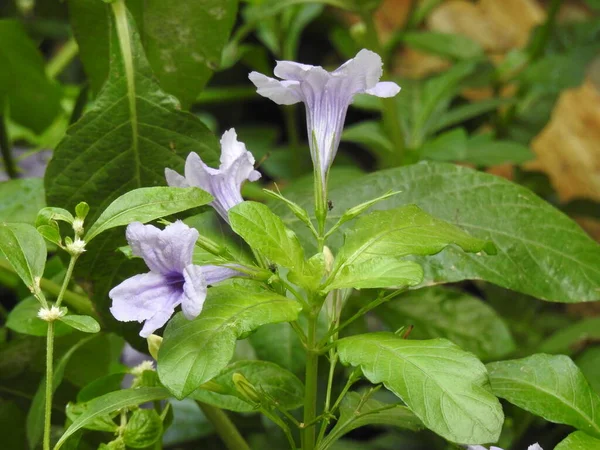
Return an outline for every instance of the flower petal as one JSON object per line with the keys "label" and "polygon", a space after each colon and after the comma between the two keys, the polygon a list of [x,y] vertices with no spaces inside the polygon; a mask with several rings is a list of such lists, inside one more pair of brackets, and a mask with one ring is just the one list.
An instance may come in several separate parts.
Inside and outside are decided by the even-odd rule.
{"label": "flower petal", "polygon": [[118,321],[128,322],[129,321],[136,321],[140,322],[152,318],[158,310],[167,309],[172,306],[173,309],[179,302],[182,292],[164,276],[157,273],[151,272],[134,276],[124,281],[115,287],[109,292],[109,296],[112,300],[111,313]]}
{"label": "flower petal", "polygon": [[537,443],[534,444],[528,447],[528,450],[543,450],[541,446]]}
{"label": "flower petal", "polygon": [[223,171],[227,170],[234,162],[240,158],[245,156],[253,167],[255,161],[253,156],[246,148],[245,144],[237,140],[237,135],[235,129],[231,128],[223,133],[220,141],[221,147],[221,158],[220,156],[221,165],[219,169]]}
{"label": "flower petal", "polygon": [[305,77],[308,71],[309,71],[316,66],[311,65],[303,64],[291,61],[278,61],[274,69],[274,74],[278,77],[282,79],[289,80],[302,81]]}
{"label": "flower petal", "polygon": [[190,186],[185,177],[181,175],[175,171],[169,168],[165,168],[165,176],[168,186],[175,187],[190,187]]}
{"label": "flower petal", "polygon": [[192,320],[200,314],[207,294],[207,285],[203,271],[203,267],[190,264],[183,270],[184,279],[182,305],[182,310],[184,315],[188,320]]}
{"label": "flower petal", "polygon": [[378,82],[375,86],[371,88],[366,90],[364,93],[383,98],[393,97],[400,92],[400,87],[396,83],[387,81],[388,82]]}
{"label": "flower petal", "polygon": [[249,78],[257,88],[257,93],[274,101],[275,103],[283,105],[289,105],[297,103],[301,100],[294,88],[300,84],[296,81],[280,81],[266,76],[257,72],[250,72]]}
{"label": "flower petal", "polygon": [[179,220],[161,230],[151,225],[144,225],[139,222],[133,222],[127,226],[126,236],[134,255],[142,257],[151,271],[164,275],[181,274],[184,268],[191,263],[194,246],[199,234],[197,230],[189,227]]}
{"label": "flower petal", "polygon": [[353,84],[357,92],[372,88],[377,84],[382,75],[383,71],[382,67],[383,63],[379,55],[369,50],[361,49],[354,58],[348,61],[332,73],[337,77],[345,77],[352,78]]}
{"label": "flower petal", "polygon": [[158,329],[164,326],[173,314],[176,305],[171,306],[165,305],[165,307],[157,311],[152,317],[145,321],[144,325],[141,330],[139,334],[141,337],[146,338],[152,334]]}
{"label": "flower petal", "polygon": [[209,265],[203,265],[202,268],[203,274],[207,285],[212,285],[216,283],[220,282],[235,276],[243,276],[244,274],[232,268],[223,266]]}
{"label": "flower petal", "polygon": [[205,164],[197,153],[191,152],[186,159],[185,170],[185,177],[190,186],[198,187],[212,194],[211,176],[219,173],[219,171],[210,167]]}

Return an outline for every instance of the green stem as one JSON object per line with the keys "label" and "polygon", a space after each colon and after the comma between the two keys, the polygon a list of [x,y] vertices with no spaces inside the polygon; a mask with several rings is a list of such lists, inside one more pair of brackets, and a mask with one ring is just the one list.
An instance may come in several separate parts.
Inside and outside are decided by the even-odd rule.
{"label": "green stem", "polygon": [[536,36],[530,47],[529,53],[531,61],[535,60],[542,56],[549,40],[556,22],[556,18],[562,4],[562,0],[552,0],[548,9],[547,18],[545,22]]}
{"label": "green stem", "polygon": [[67,290],[68,284],[72,276],[74,267],[77,260],[77,256],[71,256],[64,280],[58,295],[56,303],[56,306],[59,307]]}
{"label": "green stem", "polygon": [[[64,290],[62,298],[69,307],[71,307],[78,312],[84,314],[89,315],[95,318],[98,318],[97,314],[94,309],[93,305],[89,298],[71,291]],[[52,281],[45,278],[40,278],[40,286],[42,290],[54,296],[59,296],[62,289],[60,286]],[[16,273],[11,265],[4,260],[0,259],[0,269],[13,273]]]}
{"label": "green stem", "polygon": [[313,450],[315,445],[315,427],[310,425],[316,417],[317,392],[318,388],[317,384],[318,378],[318,354],[316,346],[317,342],[317,337],[316,333],[318,314],[313,314],[309,317],[307,335],[307,356],[305,376],[305,389],[304,412],[303,420],[304,426],[302,437],[302,450]]}
{"label": "green stem", "polygon": [[44,433],[43,446],[44,450],[50,450],[51,421],[53,386],[53,358],[54,336],[54,322],[49,320],[48,325],[46,347],[46,371],[45,394],[45,412]]}
{"label": "green stem", "polygon": [[6,117],[2,114],[0,114],[0,152],[1,150],[4,166],[4,167],[9,177],[13,179],[18,177],[18,174],[16,165],[12,155],[10,139],[9,138],[6,125]]}
{"label": "green stem", "polygon": [[55,78],[62,73],[67,66],[68,66],[78,53],[79,49],[75,38],[71,37],[60,49],[47,64],[46,69],[46,73],[49,78]]}
{"label": "green stem", "polygon": [[[400,122],[394,98],[381,98],[383,107],[382,116],[384,126],[392,141],[395,147],[395,153],[393,163],[398,165],[402,162],[404,149],[404,138],[400,126]],[[372,14],[362,14],[362,18],[366,28],[366,32],[367,44],[372,50],[381,55],[384,53],[378,37],[377,31],[374,23]],[[389,75],[385,66],[384,68],[384,78]]]}
{"label": "green stem", "polygon": [[224,411],[216,407],[197,401],[197,403],[206,417],[212,424],[228,450],[250,450],[249,446],[243,437],[239,432],[237,428]]}

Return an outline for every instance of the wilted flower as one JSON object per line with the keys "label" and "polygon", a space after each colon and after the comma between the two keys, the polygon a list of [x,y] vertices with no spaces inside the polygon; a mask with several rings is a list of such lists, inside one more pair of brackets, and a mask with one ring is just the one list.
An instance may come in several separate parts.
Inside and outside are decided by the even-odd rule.
{"label": "wilted flower", "polygon": [[165,324],[172,315],[176,307],[181,304],[184,316],[191,320],[201,312],[207,292],[207,286],[239,274],[236,270],[212,265],[200,266],[192,264],[193,249],[199,235],[197,230],[190,228],[179,220],[162,230],[150,225],[135,222],[128,225],[126,235],[133,254],[143,258],[151,272],[134,276],[124,281],[109,292],[109,296],[113,301],[110,311],[118,321],[145,321],[139,336],[147,337]]}
{"label": "wilted flower", "polygon": [[321,185],[324,196],[328,172],[337,152],[348,107],[351,103],[355,94],[364,93],[380,97],[391,97],[397,94],[401,88],[394,82],[379,82],[382,72],[382,61],[379,55],[371,51],[363,49],[353,58],[332,72],[325,71],[322,67],[302,64],[290,61],[278,61],[273,73],[282,80],[271,78],[256,72],[250,73],[249,78],[256,85],[258,93],[282,105],[289,105],[301,102],[305,103],[309,143],[313,163],[321,178]]}
{"label": "wilted flower", "polygon": [[168,185],[176,187],[198,187],[210,193],[215,199],[211,204],[220,215],[228,222],[228,216],[227,211],[234,206],[242,202],[241,192],[241,185],[245,180],[254,181],[259,179],[261,175],[254,167],[255,160],[252,154],[246,148],[245,144],[238,141],[236,131],[232,128],[223,134],[221,140],[221,153],[219,169],[208,167],[197,154],[193,152],[188,155],[185,166],[185,177],[168,168],[164,170]]}

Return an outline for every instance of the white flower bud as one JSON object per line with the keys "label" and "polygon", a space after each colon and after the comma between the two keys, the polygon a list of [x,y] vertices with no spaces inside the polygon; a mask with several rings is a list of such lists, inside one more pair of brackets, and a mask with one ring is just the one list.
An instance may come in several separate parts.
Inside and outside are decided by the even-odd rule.
{"label": "white flower bud", "polygon": [[72,242],[68,242],[65,247],[67,252],[73,256],[78,256],[85,252],[85,247],[86,243],[78,237],[76,237],[76,239]]}
{"label": "white flower bud", "polygon": [[48,322],[52,322],[57,320],[65,315],[65,310],[54,306],[50,307],[52,308],[40,308],[37,315],[41,319]]}
{"label": "white flower bud", "polygon": [[79,235],[83,234],[84,228],[83,226],[84,222],[82,218],[76,217],[72,223],[72,227],[74,231],[77,235]]}

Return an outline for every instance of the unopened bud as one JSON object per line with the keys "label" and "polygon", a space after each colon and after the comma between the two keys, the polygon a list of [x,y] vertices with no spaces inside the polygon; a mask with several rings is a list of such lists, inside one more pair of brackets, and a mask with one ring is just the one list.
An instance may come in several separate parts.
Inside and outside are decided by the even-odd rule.
{"label": "unopened bud", "polygon": [[132,368],[130,371],[131,374],[138,377],[142,375],[145,371],[154,371],[154,365],[153,361],[145,360],[138,365]]}
{"label": "unopened bud", "polygon": [[73,222],[72,226],[74,231],[77,235],[82,235],[84,230],[83,226],[84,222],[82,218],[76,217]]}
{"label": "unopened bud", "polygon": [[323,252],[325,265],[325,269],[326,275],[330,274],[333,268],[335,258],[328,246],[324,246],[323,248]]}
{"label": "unopened bud", "polygon": [[162,337],[154,334],[151,334],[151,335],[147,337],[147,342],[148,348],[150,355],[155,359],[153,360],[158,360],[158,355],[159,349],[162,343],[163,339]]}
{"label": "unopened bud", "polygon": [[245,398],[250,402],[254,404],[258,404],[261,403],[261,398],[255,387],[240,373],[233,373],[232,379],[237,391]]}
{"label": "unopened bud", "polygon": [[65,239],[66,244],[65,248],[68,253],[73,256],[78,256],[85,252],[85,247],[86,243],[77,236],[74,241]]}

